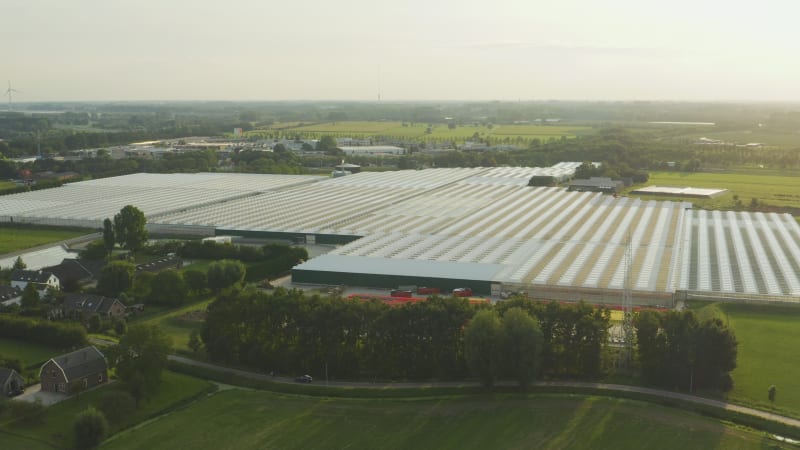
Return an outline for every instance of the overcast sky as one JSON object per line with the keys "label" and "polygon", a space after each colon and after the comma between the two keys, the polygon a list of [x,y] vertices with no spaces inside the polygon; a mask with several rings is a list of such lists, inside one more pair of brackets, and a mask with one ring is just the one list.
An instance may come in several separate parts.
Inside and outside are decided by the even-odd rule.
{"label": "overcast sky", "polygon": [[800,0],[723,1],[713,0],[495,0],[491,1],[451,0],[224,0],[3,0],[0,17],[0,81],[10,80],[18,101],[77,100],[376,100],[379,91],[383,100],[511,100],[566,99],[609,100],[800,100]]}

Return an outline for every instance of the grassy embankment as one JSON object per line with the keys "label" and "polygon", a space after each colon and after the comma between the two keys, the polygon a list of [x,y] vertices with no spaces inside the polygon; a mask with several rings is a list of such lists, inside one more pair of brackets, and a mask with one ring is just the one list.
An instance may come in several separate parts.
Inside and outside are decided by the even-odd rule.
{"label": "grassy embankment", "polygon": [[526,395],[506,394],[395,400],[332,399],[289,395],[258,391],[231,390],[220,393],[130,432],[124,432],[107,442],[102,448],[115,449],[152,449],[188,447],[196,449],[313,448],[391,449],[414,448],[557,448],[561,449],[630,448],[669,449],[678,448],[729,449],[759,449],[771,443],[761,434],[733,428],[708,418],[678,410],[631,400],[561,395]]}
{"label": "grassy embankment", "polygon": [[14,226],[4,225],[0,226],[0,255],[39,246],[85,235],[91,233],[92,230],[66,229],[52,228],[48,227]]}

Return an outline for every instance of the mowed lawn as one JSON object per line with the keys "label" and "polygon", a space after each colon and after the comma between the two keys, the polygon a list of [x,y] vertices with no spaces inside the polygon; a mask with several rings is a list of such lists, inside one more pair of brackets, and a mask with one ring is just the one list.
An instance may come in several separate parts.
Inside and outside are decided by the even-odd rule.
{"label": "mowed lawn", "polygon": [[[764,305],[720,304],[721,309],[728,315],[730,325],[735,331],[738,342],[738,367],[733,371],[734,387],[729,396],[730,401],[760,406],[773,407],[795,417],[800,417],[800,307]],[[773,383],[778,389],[775,403],[771,405],[767,398],[768,389]]]}
{"label": "mowed lawn", "polygon": [[236,390],[222,392],[136,429],[123,432],[104,443],[102,449],[265,449],[494,449],[517,448],[556,449],[751,449],[768,448],[769,443],[763,435],[735,429],[696,414],[640,402],[599,397],[559,396],[473,396],[426,399],[394,400],[333,399],[283,395],[259,391]]}
{"label": "mowed lawn", "polygon": [[0,229],[0,255],[60,241],[85,235],[91,232],[87,230],[83,231],[38,228],[33,228],[2,226]]}
{"label": "mowed lawn", "polygon": [[[665,172],[651,172],[648,185],[729,189],[727,193],[712,199],[697,199],[676,197],[671,199],[688,201],[708,209],[732,209],[735,201],[733,195],[738,195],[740,201],[747,207],[753,198],[770,205],[800,207],[800,176],[752,175],[725,173],[687,173]],[[646,197],[650,198],[665,199],[668,197]]]}
{"label": "mowed lawn", "polygon": [[[14,423],[6,419],[5,423],[0,424],[0,444],[2,444],[4,437],[3,431],[10,432],[18,436],[49,442],[58,448],[70,448],[73,441],[72,426],[76,415],[90,406],[97,406],[105,393],[118,387],[112,383],[101,388],[95,389],[47,408],[43,423],[25,424]],[[157,394],[152,398],[142,403],[139,408],[120,422],[112,425],[112,433],[131,426],[143,421],[175,404],[197,395],[213,386],[210,382],[181,374],[165,371]],[[0,449],[14,448],[0,445]]]}

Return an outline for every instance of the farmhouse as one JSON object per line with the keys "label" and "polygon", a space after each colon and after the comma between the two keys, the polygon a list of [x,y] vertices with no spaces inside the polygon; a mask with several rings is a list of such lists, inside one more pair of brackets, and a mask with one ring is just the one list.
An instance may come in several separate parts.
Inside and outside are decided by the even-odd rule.
{"label": "farmhouse", "polygon": [[98,295],[90,294],[74,293],[76,294],[67,294],[64,299],[63,308],[65,315],[78,315],[86,317],[96,314],[107,319],[114,318],[121,318],[125,316],[126,308],[119,300]]}
{"label": "farmhouse", "polygon": [[50,359],[40,368],[41,390],[47,392],[74,393],[100,384],[108,381],[107,368],[107,362],[104,355],[94,346],[89,346],[73,352]]}
{"label": "farmhouse", "polygon": [[11,278],[11,286],[23,290],[26,288],[29,283],[33,283],[39,293],[40,296],[43,296],[49,288],[56,290],[60,290],[60,281],[56,275],[50,272],[39,270],[37,271],[16,269],[12,271]]}
{"label": "farmhouse", "polygon": [[0,367],[0,395],[8,396],[9,397],[18,393],[25,388],[24,378],[13,369]]}

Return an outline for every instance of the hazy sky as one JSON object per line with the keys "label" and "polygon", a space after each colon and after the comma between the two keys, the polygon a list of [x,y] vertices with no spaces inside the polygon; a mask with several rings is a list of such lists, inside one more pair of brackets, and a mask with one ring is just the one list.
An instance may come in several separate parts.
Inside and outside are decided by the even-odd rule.
{"label": "hazy sky", "polygon": [[800,0],[723,1],[711,0],[547,0],[399,0],[224,0],[3,0],[0,19],[0,81],[11,80],[18,101],[73,100],[256,100],[331,99],[376,100],[379,88],[383,100],[497,99],[502,100],[571,99],[608,100],[659,99],[685,100],[800,100]]}

